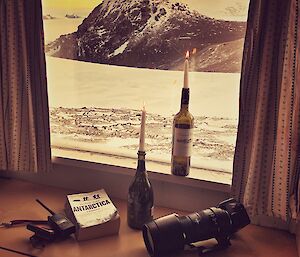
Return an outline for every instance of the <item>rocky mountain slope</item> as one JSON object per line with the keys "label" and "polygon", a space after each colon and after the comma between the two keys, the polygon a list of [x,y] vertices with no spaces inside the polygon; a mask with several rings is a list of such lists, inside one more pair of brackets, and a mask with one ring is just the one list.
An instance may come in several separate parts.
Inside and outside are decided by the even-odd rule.
{"label": "rocky mountain slope", "polygon": [[218,20],[202,15],[198,12],[190,9],[187,5],[177,2],[172,2],[168,0],[105,0],[96,7],[78,28],[76,32],[62,36],[46,46],[47,54],[58,57],[91,62],[136,67],[159,69],[181,69],[186,50],[198,49],[196,54],[191,57],[192,67],[195,71],[239,72],[240,68],[245,26],[245,22],[237,22]]}

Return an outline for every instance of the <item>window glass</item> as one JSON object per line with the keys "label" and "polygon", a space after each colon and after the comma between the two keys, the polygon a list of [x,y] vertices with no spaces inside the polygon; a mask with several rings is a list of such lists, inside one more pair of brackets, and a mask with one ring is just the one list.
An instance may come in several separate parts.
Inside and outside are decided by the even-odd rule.
{"label": "window glass", "polygon": [[145,101],[147,113],[146,142],[147,158],[164,162],[170,162],[171,137],[173,116],[179,111],[181,88],[183,84],[183,66],[186,50],[191,51],[189,80],[190,88],[190,110],[195,120],[192,166],[226,171],[231,172],[237,130],[239,85],[243,46],[247,15],[248,0],[184,0],[180,1],[162,0],[95,0],[83,1],[43,0],[43,13],[51,126],[51,142],[54,155],[56,149],[71,148],[75,157],[77,151],[88,151],[119,156],[135,157],[139,141],[140,111]]}

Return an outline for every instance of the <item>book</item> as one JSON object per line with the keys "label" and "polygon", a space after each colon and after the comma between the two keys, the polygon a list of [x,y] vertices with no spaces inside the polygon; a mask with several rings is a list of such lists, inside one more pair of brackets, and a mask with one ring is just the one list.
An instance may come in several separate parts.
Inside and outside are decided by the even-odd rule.
{"label": "book", "polygon": [[91,192],[67,195],[67,200],[65,206],[65,211],[68,218],[74,223],[76,227],[76,231],[75,235],[77,240],[87,240],[109,235],[118,234],[120,225],[120,217],[117,209],[107,194],[104,189],[103,189]]}

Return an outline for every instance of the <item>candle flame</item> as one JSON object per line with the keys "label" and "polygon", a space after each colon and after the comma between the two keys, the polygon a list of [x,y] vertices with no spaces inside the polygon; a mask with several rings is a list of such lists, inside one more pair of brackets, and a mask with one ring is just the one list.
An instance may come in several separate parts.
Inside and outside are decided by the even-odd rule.
{"label": "candle flame", "polygon": [[186,52],[186,57],[184,58],[189,59],[189,54],[190,56],[189,51]]}

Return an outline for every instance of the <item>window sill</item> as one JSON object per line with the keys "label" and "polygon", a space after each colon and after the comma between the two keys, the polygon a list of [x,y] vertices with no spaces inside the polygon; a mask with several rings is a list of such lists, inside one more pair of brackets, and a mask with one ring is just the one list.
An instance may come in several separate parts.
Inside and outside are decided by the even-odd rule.
{"label": "window sill", "polygon": [[[81,153],[75,157],[78,159],[70,159],[70,153],[66,150],[61,150],[55,153],[61,157],[53,157],[53,164],[52,185],[78,190],[80,192],[96,190],[100,188],[104,188],[110,196],[126,200],[128,189],[136,170],[136,159],[131,159],[120,157],[116,160],[115,156],[105,156],[93,153]],[[170,175],[170,166],[147,161],[146,165],[148,172],[154,191],[155,205],[181,210],[192,211],[199,210],[215,205],[229,197],[231,174],[197,169],[192,168],[189,176],[185,177],[181,177]],[[41,178],[49,185],[49,178]],[[112,159],[114,161],[109,163]]]}
{"label": "window sill", "polygon": [[[170,165],[166,163],[156,162],[150,160],[146,160],[146,166],[150,179],[181,185],[218,191],[226,193],[230,192],[232,174],[227,172],[218,171],[191,167],[190,174],[185,177],[173,176],[170,172]],[[132,176],[135,174],[136,166],[136,159],[126,157],[90,152],[78,152],[74,156],[74,150],[68,149],[59,149],[57,148],[53,151],[55,156],[51,159],[53,163],[63,165],[80,168],[100,171],[106,173],[127,175]]]}
{"label": "window sill", "polygon": [[[54,153],[60,157],[52,157],[53,169],[51,173],[29,173],[11,172],[5,171],[1,172],[1,176],[15,178],[28,181],[39,184],[58,187],[79,192],[86,192],[104,188],[108,194],[112,197],[126,200],[129,186],[135,173],[136,167],[136,159],[131,159],[118,157],[117,162],[115,157],[109,156],[103,156],[93,153],[81,153],[75,157],[78,159],[70,159],[70,153],[66,150],[60,150]],[[215,205],[229,197],[231,174],[220,172],[196,169],[192,168],[189,176],[185,177],[174,176],[170,174],[170,166],[147,161],[146,165],[151,183],[153,187],[155,206],[161,206],[190,212],[207,208]],[[114,161],[109,164],[113,159]]]}

